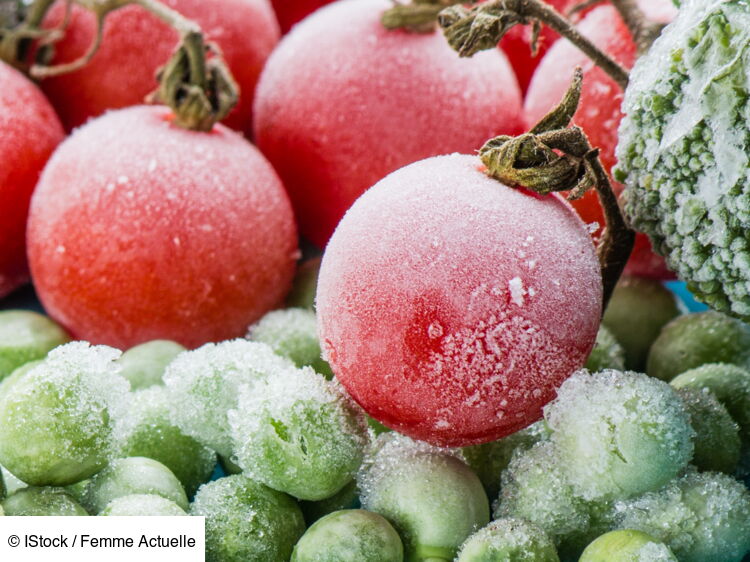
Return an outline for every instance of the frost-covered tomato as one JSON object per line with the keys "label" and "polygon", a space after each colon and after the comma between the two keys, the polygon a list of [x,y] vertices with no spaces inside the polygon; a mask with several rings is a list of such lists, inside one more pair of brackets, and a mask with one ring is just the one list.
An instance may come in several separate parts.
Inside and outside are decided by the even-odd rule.
{"label": "frost-covered tomato", "polygon": [[285,33],[290,30],[292,26],[319,8],[331,2],[333,0],[270,0],[276,14],[282,33]]}
{"label": "frost-covered tomato", "polygon": [[594,343],[602,307],[602,288],[599,264],[589,235],[575,211],[558,196],[541,197],[522,189],[511,189],[485,175],[476,156],[452,155],[423,160],[396,171],[368,190],[352,207],[337,228],[323,255],[316,300],[321,341],[334,373],[358,403],[374,418],[397,431],[442,446],[462,446],[498,439],[536,421],[562,381],[583,364]]}
{"label": "frost-covered tomato", "polygon": [[28,280],[29,276],[25,248],[25,232],[29,202],[40,173],[51,153],[64,136],[60,121],[49,103],[38,88],[21,74],[0,61],[0,298]]}
{"label": "frost-covered tomato", "polygon": [[291,30],[271,56],[258,84],[255,108],[255,137],[259,147],[274,165],[290,195],[303,234],[322,248],[345,212],[361,193],[387,174],[416,160],[439,154],[476,151],[488,138],[502,133],[518,134],[523,127],[519,87],[505,56],[497,49],[479,54],[469,59],[460,59],[438,32],[424,34],[385,30],[379,21],[383,12],[393,4],[385,0],[341,0],[321,9]]}
{"label": "frost-covered tomato", "polygon": [[31,202],[28,230],[28,248],[32,275],[39,297],[49,314],[79,338],[124,348],[152,339],[171,339],[190,347],[245,334],[248,325],[282,301],[291,283],[298,251],[292,211],[283,187],[270,165],[248,141],[219,124],[209,134],[182,130],[171,123],[168,108],[138,106],[108,113],[74,132],[56,151],[46,167]]}
{"label": "frost-covered tomato", "polygon": [[[559,41],[553,45],[539,65],[531,81],[524,103],[524,109],[528,123],[535,123],[557,104],[569,86],[575,66],[581,66],[585,70],[579,108],[572,121],[585,131],[593,146],[601,149],[601,161],[609,172],[617,162],[614,153],[618,138],[617,133],[622,114],[620,108],[624,94],[619,86],[600,68],[595,66],[589,58],[568,41]],[[579,31],[626,68],[632,67],[636,57],[636,47],[625,24],[613,6],[600,6],[591,11],[578,25]],[[650,270],[649,276],[670,277],[662,259],[651,252],[649,244],[643,235],[639,234],[637,271]],[[603,226],[604,218],[595,190],[590,190],[581,199],[571,202],[586,223],[596,222]],[[667,0],[659,0],[651,2],[641,2],[641,6],[650,17],[657,21],[667,21],[675,14],[675,7]],[[614,187],[619,194],[623,187],[615,182]],[[593,233],[600,236],[601,228]]]}
{"label": "frost-covered tomato", "polygon": [[[166,63],[178,43],[178,34],[163,22],[140,7],[132,5],[113,11],[106,17],[102,43],[94,58],[81,70],[43,81],[41,86],[58,112],[65,127],[69,130],[110,109],[142,104],[145,97],[157,88],[155,76],[157,69]],[[240,102],[223,123],[234,129],[250,134],[254,90],[263,65],[279,39],[279,28],[268,0],[161,0],[167,5],[197,22],[206,34],[206,38],[218,45],[240,89]],[[84,54],[94,38],[96,27],[94,14],[74,4],[64,38],[55,44],[54,63],[70,62]],[[58,25],[64,14],[64,2],[58,1],[44,23],[49,26]]]}

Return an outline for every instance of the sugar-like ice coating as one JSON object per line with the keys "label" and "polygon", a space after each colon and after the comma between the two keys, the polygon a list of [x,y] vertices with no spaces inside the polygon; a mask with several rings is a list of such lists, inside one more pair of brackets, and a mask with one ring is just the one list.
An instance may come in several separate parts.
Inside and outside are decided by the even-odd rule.
{"label": "sugar-like ice coating", "polygon": [[155,494],[169,499],[184,509],[188,509],[188,501],[183,487],[178,479],[167,467],[155,460],[143,457],[130,457],[116,459],[110,462],[108,466],[93,476],[86,487],[83,495],[82,502],[89,512],[97,514],[101,511],[115,498],[134,494]]}
{"label": "sugar-like ice coating", "polygon": [[19,367],[29,362],[44,358],[50,350],[69,341],[70,337],[60,326],[44,315],[28,310],[5,310],[0,312],[0,380],[6,377]]}
{"label": "sugar-like ice coating", "polygon": [[133,392],[128,411],[115,427],[114,435],[116,455],[120,457],[147,457],[160,462],[170,469],[183,485],[188,496],[191,498],[201,483],[208,481],[216,464],[216,455],[213,450],[199,443],[195,438],[188,435],[171,421],[172,395],[161,385]]}
{"label": "sugar-like ice coating", "polygon": [[520,93],[513,71],[501,51],[494,49],[461,59],[438,31],[419,33],[385,29],[380,22],[382,13],[392,5],[388,0],[349,0],[328,5],[301,23],[283,39],[269,59],[258,84],[255,107],[255,137],[259,147],[277,169],[291,197],[302,233],[322,249],[347,209],[369,187],[389,173],[412,162],[435,155],[457,151],[468,153],[479,149],[486,140],[499,134],[519,134],[524,127]]}
{"label": "sugar-like ice coating", "polygon": [[122,375],[130,382],[131,390],[144,389],[156,385],[163,385],[162,376],[167,365],[180,353],[186,350],[184,346],[169,340],[152,340],[126,350],[118,360],[122,368]]}
{"label": "sugar-like ice coating", "polygon": [[587,499],[622,499],[657,489],[682,472],[693,455],[693,430],[690,425],[690,418],[681,399],[671,387],[662,381],[638,373],[607,370],[593,375],[582,369],[565,381],[558,391],[558,397],[545,408],[545,417],[552,431],[551,439],[557,451],[558,464],[577,494]]}
{"label": "sugar-like ice coating", "polygon": [[129,397],[129,384],[119,373],[120,367],[114,362],[121,352],[104,346],[91,346],[85,342],[74,342],[52,349],[44,361],[3,387],[0,406],[0,464],[26,483],[39,486],[72,484],[90,476],[105,466],[112,444],[112,432],[116,420],[123,416]]}
{"label": "sugar-like ice coating", "polygon": [[388,521],[376,513],[358,509],[337,511],[322,518],[309,528],[295,546],[290,562],[318,562],[322,561],[339,562],[403,562],[403,544],[398,534]]}
{"label": "sugar-like ice coating", "polygon": [[501,518],[492,522],[469,537],[462,547],[455,562],[478,562],[501,561],[526,562],[560,562],[554,544],[542,529],[524,519],[516,518]]}
{"label": "sugar-like ice coating", "polygon": [[239,391],[241,387],[254,384],[260,380],[270,376],[285,377],[295,366],[288,360],[279,356],[266,344],[239,339],[213,344],[207,344],[195,350],[183,353],[173,360],[166,369],[163,380],[171,395],[171,420],[183,431],[225,457],[231,458],[233,449],[227,413],[237,407]]}
{"label": "sugar-like ice coating", "polygon": [[588,506],[582,498],[576,496],[563,471],[559,464],[559,456],[550,441],[543,441],[526,450],[521,449],[516,452],[508,466],[502,473],[501,490],[494,512],[494,517],[513,517],[525,519],[542,529],[556,544],[560,544],[564,539],[589,525]]}
{"label": "sugar-like ice coating", "polygon": [[304,500],[320,500],[334,495],[353,478],[361,463],[368,441],[367,426],[362,412],[346,395],[337,383],[327,381],[308,367],[270,376],[250,387],[240,387],[236,410],[229,411],[228,418],[233,441],[234,459],[245,474],[275,489]]}
{"label": "sugar-like ice coating", "polygon": [[40,173],[56,146],[63,140],[64,134],[60,121],[51,105],[35,84],[10,65],[0,62],[0,200],[2,204],[0,208],[0,299],[30,279],[26,255],[26,226],[29,202]]}
{"label": "sugar-like ice coating", "polygon": [[378,437],[357,477],[362,508],[381,514],[392,523],[404,541],[405,559],[418,560],[431,557],[452,560],[462,543],[474,532],[489,523],[489,503],[479,479],[460,458],[456,451],[438,448],[395,433],[387,433]]}
{"label": "sugar-like ice coating", "polygon": [[187,514],[185,510],[174,502],[167,499],[161,496],[152,494],[132,494],[113,499],[107,505],[98,515],[103,516],[186,516]]}
{"label": "sugar-like ice coating", "polygon": [[295,544],[304,532],[305,526],[302,514],[296,502],[287,495],[269,488],[243,475],[234,475],[211,482],[200,488],[190,509],[190,515],[205,516],[206,562],[264,562],[288,560]]}
{"label": "sugar-like ice coating", "polygon": [[743,484],[724,474],[691,472],[680,479],[676,479],[657,492],[648,493],[641,497],[616,504],[620,528],[640,530],[666,543],[681,562],[739,562],[750,550],[750,491]]}
{"label": "sugar-like ice coating", "polygon": [[678,562],[678,560],[668,547],[647,534],[636,530],[615,530],[600,536],[587,547],[578,562]]}
{"label": "sugar-like ice coating", "polygon": [[86,516],[90,514],[64,489],[59,487],[36,487],[32,486],[16,491],[2,502],[2,508],[5,516]]}
{"label": "sugar-like ice coating", "polygon": [[278,176],[258,150],[241,136],[217,124],[210,133],[189,131],[172,124],[169,109],[161,106],[138,106],[107,113],[76,130],[56,151],[44,171],[32,198],[27,235],[30,266],[37,292],[47,312],[76,337],[125,349],[152,339],[171,339],[189,347],[244,335],[247,326],[281,303],[292,281],[298,252],[296,229],[290,203]]}
{"label": "sugar-like ice coating", "polygon": [[[58,112],[66,128],[70,130],[109,110],[144,103],[145,98],[157,88],[156,71],[169,60],[179,41],[179,34],[166,23],[140,6],[132,4],[123,6],[107,15],[103,28],[102,41],[92,59],[81,69],[41,80],[41,86]],[[239,102],[223,123],[248,135],[251,131],[253,93],[264,63],[279,40],[279,29],[273,12],[267,0],[163,0],[164,4],[196,22],[204,33],[205,40],[217,44],[239,88]],[[73,3],[65,29],[65,33],[55,44],[53,64],[68,63],[83,56],[95,38],[97,26],[95,14],[81,6]],[[61,25],[66,11],[64,2],[57,2],[46,16],[45,26]]]}
{"label": "sugar-like ice coating", "polygon": [[315,313],[311,310],[302,308],[289,308],[269,312],[248,329],[247,339],[266,343],[278,354],[291,360],[299,367],[310,366],[317,372],[329,378],[333,376],[329,365],[321,356],[321,349],[317,331],[317,322]]}
{"label": "sugar-like ice coating", "polygon": [[601,312],[601,272],[589,235],[577,215],[557,196],[540,197],[522,189],[511,189],[483,174],[477,157],[456,154],[419,161],[388,176],[364,194],[348,212],[327,247],[320,272],[317,297],[319,332],[324,352],[338,379],[371,416],[395,430],[436,444],[464,446],[498,439],[540,419],[542,406],[553,398],[560,383],[583,364],[593,345]]}

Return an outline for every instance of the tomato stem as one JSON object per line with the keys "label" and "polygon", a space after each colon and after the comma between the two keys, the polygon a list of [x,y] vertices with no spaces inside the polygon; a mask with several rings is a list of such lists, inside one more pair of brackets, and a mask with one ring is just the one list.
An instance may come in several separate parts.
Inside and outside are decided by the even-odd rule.
{"label": "tomato stem", "polygon": [[637,48],[637,52],[639,56],[645,53],[660,34],[665,25],[650,21],[639,7],[636,0],[611,0],[611,2],[617,10],[630,31]]}
{"label": "tomato stem", "polygon": [[542,24],[546,25],[574,44],[596,64],[600,67],[624,90],[628,83],[628,72],[619,64],[580,33],[571,22],[553,8],[541,0],[492,0],[469,9],[460,4],[449,7],[442,11],[438,17],[438,21],[450,45],[462,56],[471,56],[481,50],[495,48],[500,39],[515,25]]}

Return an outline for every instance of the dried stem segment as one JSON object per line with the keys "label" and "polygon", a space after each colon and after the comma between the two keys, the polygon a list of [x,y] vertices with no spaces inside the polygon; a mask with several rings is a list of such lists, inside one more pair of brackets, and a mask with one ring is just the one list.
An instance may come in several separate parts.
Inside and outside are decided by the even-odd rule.
{"label": "dried stem segment", "polygon": [[438,21],[450,45],[462,56],[471,56],[479,51],[494,48],[502,37],[515,25],[546,25],[574,44],[618,83],[624,91],[628,82],[628,74],[625,69],[577,31],[573,24],[551,7],[541,0],[492,0],[469,9],[461,5],[454,5],[442,11],[438,17]]}
{"label": "dried stem segment", "polygon": [[649,49],[651,45],[660,34],[664,25],[656,22],[650,21],[641,10],[635,0],[610,0],[616,9],[617,9],[630,31],[637,48],[638,55],[642,55]]}
{"label": "dried stem segment", "polygon": [[422,33],[430,33],[436,28],[438,13],[445,8],[454,4],[456,0],[414,0],[411,2],[403,3],[395,1],[393,7],[385,11],[381,19],[382,25],[388,29],[404,29],[415,32]]}
{"label": "dried stem segment", "polygon": [[560,104],[539,122],[530,132],[516,137],[502,136],[490,140],[480,150],[480,157],[487,168],[489,175],[511,187],[522,187],[543,195],[560,191],[569,191],[569,198],[574,199],[581,196],[591,187],[595,187],[605,215],[606,227],[597,249],[603,279],[603,311],[606,306],[633,248],[635,233],[626,223],[606,172],[600,162],[598,149],[593,148],[583,131],[577,127],[568,127],[579,101],[582,75],[579,67],[568,91]]}

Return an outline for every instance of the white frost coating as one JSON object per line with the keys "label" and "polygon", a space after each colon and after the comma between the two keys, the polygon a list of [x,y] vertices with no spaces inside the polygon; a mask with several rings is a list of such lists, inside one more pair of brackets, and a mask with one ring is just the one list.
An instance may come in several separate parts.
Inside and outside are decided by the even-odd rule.
{"label": "white frost coating", "polygon": [[519,277],[513,277],[508,283],[511,299],[517,306],[523,306],[524,302],[524,296],[528,293],[524,287],[523,282]]}
{"label": "white frost coating", "polygon": [[267,376],[283,376],[294,369],[292,362],[275,354],[271,348],[265,344],[238,339],[215,344],[211,343],[192,351],[181,353],[166,368],[163,379],[172,396],[171,403],[173,407],[170,414],[174,423],[186,433],[227,458],[233,453],[226,412],[236,407],[238,394],[243,386],[251,386]]}

